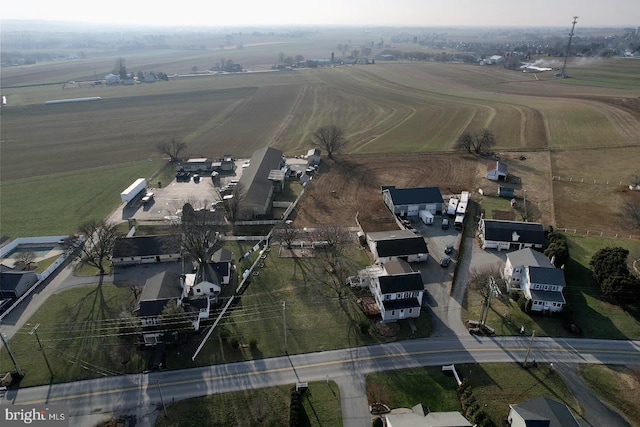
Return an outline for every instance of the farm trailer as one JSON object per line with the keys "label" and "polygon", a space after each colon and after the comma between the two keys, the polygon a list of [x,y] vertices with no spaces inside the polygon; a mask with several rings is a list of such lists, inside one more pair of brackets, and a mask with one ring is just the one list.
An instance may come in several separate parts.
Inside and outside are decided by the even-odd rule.
{"label": "farm trailer", "polygon": [[135,199],[140,193],[146,189],[147,185],[147,181],[143,178],[140,178],[135,181],[126,189],[121,193],[121,198],[122,202],[127,203]]}

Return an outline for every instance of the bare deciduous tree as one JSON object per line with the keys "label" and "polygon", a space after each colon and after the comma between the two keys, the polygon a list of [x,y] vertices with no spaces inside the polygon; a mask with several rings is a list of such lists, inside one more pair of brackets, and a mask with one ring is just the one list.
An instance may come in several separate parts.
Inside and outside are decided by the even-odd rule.
{"label": "bare deciduous tree", "polygon": [[180,160],[180,154],[187,148],[187,144],[183,142],[179,142],[173,139],[169,142],[164,142],[158,143],[156,147],[159,152],[164,155],[169,156],[171,164]]}
{"label": "bare deciduous tree", "polygon": [[291,249],[292,243],[300,238],[300,230],[294,227],[292,224],[283,223],[274,227],[273,232],[273,236],[274,240],[278,241],[281,245],[285,245],[287,249]]}
{"label": "bare deciduous tree", "polygon": [[78,261],[80,265],[92,266],[98,269],[101,275],[105,273],[105,263],[112,254],[116,239],[122,234],[118,231],[116,224],[106,222],[105,220],[93,220],[85,223],[79,228],[79,233],[85,236],[84,244],[79,248]]}
{"label": "bare deciduous tree", "polygon": [[235,187],[232,193],[233,197],[227,199],[223,199],[223,207],[226,217],[228,221],[232,222],[237,220],[240,213],[241,204],[244,199],[245,195],[244,188],[239,182]]}
{"label": "bare deciduous tree", "polygon": [[623,215],[626,219],[625,223],[632,229],[640,229],[640,199],[635,201],[627,201],[622,205],[622,209]]}
{"label": "bare deciduous tree", "polygon": [[200,264],[207,263],[212,254],[222,247],[223,243],[221,239],[220,227],[216,223],[213,212],[206,209],[195,211],[189,203],[185,203],[182,210],[182,219],[179,226],[180,228],[181,241],[183,250]]}
{"label": "bare deciduous tree", "polygon": [[325,150],[327,153],[328,158],[333,158],[333,154],[338,152],[345,146],[347,142],[342,129],[335,125],[320,126],[313,134],[314,142],[316,146]]}
{"label": "bare deciduous tree", "polygon": [[342,300],[347,294],[347,288],[345,281],[349,270],[352,266],[351,260],[347,257],[347,253],[349,245],[353,240],[347,229],[341,225],[322,225],[316,229],[313,237],[316,242],[316,247],[315,251],[316,257],[320,262],[317,268],[324,271],[318,271],[316,275],[322,284],[326,286],[335,292],[338,298]]}
{"label": "bare deciduous tree", "polygon": [[463,133],[456,141],[456,146],[469,152],[469,153],[473,152],[479,154],[496,144],[495,135],[488,129],[483,129],[475,134],[472,134],[468,132]]}
{"label": "bare deciduous tree", "polygon": [[474,141],[474,136],[468,132],[466,132],[459,136],[459,137],[457,141],[457,146],[468,151],[470,153],[472,152]]}
{"label": "bare deciduous tree", "polygon": [[18,252],[15,256],[16,263],[22,264],[26,267],[28,267],[31,263],[35,261],[36,257],[36,256],[35,252],[31,251],[20,251],[22,252]]}

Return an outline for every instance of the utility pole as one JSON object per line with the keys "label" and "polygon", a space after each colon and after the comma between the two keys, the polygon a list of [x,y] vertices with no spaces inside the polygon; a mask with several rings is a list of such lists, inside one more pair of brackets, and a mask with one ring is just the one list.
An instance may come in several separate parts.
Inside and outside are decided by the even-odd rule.
{"label": "utility pole", "polygon": [[488,296],[487,296],[485,305],[483,305],[483,307],[480,319],[480,324],[484,325],[486,321],[491,304],[491,300],[494,295],[495,292],[496,294],[496,286],[495,281],[493,277],[491,277],[489,283],[489,291]]}
{"label": "utility pole", "polygon": [[282,300],[283,316],[283,322],[284,336],[284,340],[285,354],[288,354],[287,336],[286,317],[286,302]]}
{"label": "utility pole", "polygon": [[577,22],[578,16],[574,16],[573,18],[572,27],[571,31],[569,35],[569,39],[566,52],[565,54],[563,66],[560,76],[562,78],[567,78],[566,72],[566,68],[568,57],[570,54],[570,50],[573,34],[574,36],[574,29]]}
{"label": "utility pole", "polygon": [[535,330],[533,330],[531,338],[527,352],[523,365],[524,368],[527,368],[528,358],[531,352],[532,347],[534,340],[535,334]]}
{"label": "utility pole", "polygon": [[42,353],[45,360],[47,366],[50,372],[51,377],[53,378],[53,372],[45,352],[38,335],[37,330],[40,324],[38,322],[33,328],[30,333],[30,335],[34,335],[35,334],[40,350]]}
{"label": "utility pole", "polygon": [[159,380],[157,380],[157,385],[162,404],[165,417],[168,417],[165,404],[164,401],[161,389]]}
{"label": "utility pole", "polygon": [[2,340],[3,344],[7,350],[10,357],[13,363],[17,373],[22,377],[24,377],[24,373],[20,368],[6,340],[4,335],[0,329],[0,339]]}

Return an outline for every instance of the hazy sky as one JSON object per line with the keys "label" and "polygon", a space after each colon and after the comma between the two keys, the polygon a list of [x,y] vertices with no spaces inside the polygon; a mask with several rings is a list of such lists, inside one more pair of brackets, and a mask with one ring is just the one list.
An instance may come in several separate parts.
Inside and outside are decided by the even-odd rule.
{"label": "hazy sky", "polygon": [[107,23],[184,26],[201,25],[279,25],[283,24],[304,25],[308,24],[418,26],[546,26],[569,27],[573,16],[579,16],[578,25],[586,27],[603,26],[640,26],[640,0],[240,0],[206,0],[132,1],[110,1],[89,2],[81,0],[4,0],[0,6],[0,18],[5,19],[39,19]]}

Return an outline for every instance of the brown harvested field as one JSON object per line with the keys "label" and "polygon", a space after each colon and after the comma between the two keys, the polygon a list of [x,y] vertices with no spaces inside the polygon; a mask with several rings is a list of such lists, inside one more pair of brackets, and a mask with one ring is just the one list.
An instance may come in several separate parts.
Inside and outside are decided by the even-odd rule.
{"label": "brown harvested field", "polygon": [[[498,187],[504,185],[515,188],[515,193],[519,203],[523,204],[523,190],[526,190],[527,212],[530,220],[540,222],[544,224],[555,224],[550,171],[550,152],[546,151],[520,151],[498,152],[500,162],[504,163],[509,169],[509,182],[505,184],[494,182],[486,179],[486,163],[492,159],[485,159],[480,166],[476,178],[476,185],[483,190],[485,195],[497,195]],[[516,219],[506,217],[502,218],[493,217],[497,219]]]}
{"label": "brown harvested field", "polygon": [[580,231],[603,232],[609,235],[617,233],[630,233],[620,209],[625,201],[640,200],[640,193],[628,190],[631,175],[638,172],[640,163],[640,147],[623,147],[625,148],[592,149],[557,151],[552,153],[552,164],[553,174],[556,178],[553,183],[557,226],[576,229]]}
{"label": "brown harvested field", "polygon": [[355,155],[340,155],[335,161],[329,160],[323,163],[320,169],[320,173],[307,189],[304,199],[297,209],[296,220],[297,227],[315,227],[319,224],[342,224],[348,226],[356,226],[356,213],[359,213],[359,220],[365,230],[390,230],[398,229],[389,211],[382,201],[380,187],[384,185],[394,185],[399,188],[427,186],[439,186],[443,195],[473,189],[479,165],[478,159],[474,156],[452,153],[450,154],[423,154]]}

